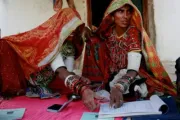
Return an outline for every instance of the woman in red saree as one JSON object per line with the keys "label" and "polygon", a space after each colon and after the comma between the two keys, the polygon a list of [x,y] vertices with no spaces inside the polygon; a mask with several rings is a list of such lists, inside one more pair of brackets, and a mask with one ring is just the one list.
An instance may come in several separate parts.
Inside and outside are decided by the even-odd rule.
{"label": "woman in red saree", "polygon": [[[147,78],[146,84],[148,85],[149,94],[151,94],[155,91],[166,93],[173,95],[177,94],[176,93],[172,84],[168,76],[158,58],[156,54],[155,50],[142,26],[142,19],[139,12],[130,0],[114,0],[110,5],[107,10],[104,18],[101,24],[96,33],[98,37],[92,37],[86,47],[86,53],[84,61],[83,72],[83,76],[87,77],[91,80],[98,81],[102,81],[106,84],[108,83],[108,79],[116,74],[122,69],[130,67],[130,68],[125,76],[123,81],[119,77],[115,83],[117,88],[113,88],[114,92],[111,94],[113,102],[120,102],[120,100],[113,100],[116,98],[113,96],[121,96],[122,89],[118,89],[124,86],[124,90],[128,88],[127,80],[132,80],[138,74]],[[25,88],[24,82],[24,78],[22,74],[26,74],[25,75],[28,80],[31,74],[40,71],[49,65],[58,55],[59,51],[67,38],[78,26],[82,25],[82,23],[78,18],[76,13],[71,9],[65,9],[59,11],[52,17],[46,22],[40,26],[30,31],[16,35],[3,38],[0,45],[1,58],[0,62],[1,68],[1,78],[3,84],[1,92],[10,91],[18,92],[21,88]],[[96,104],[94,102],[94,95],[92,91],[82,84],[75,80],[82,77],[72,77],[70,73],[66,69],[62,68],[55,71],[58,72],[58,76],[65,81],[66,86],[76,91],[81,93],[83,101],[88,108],[92,110],[96,108]],[[114,12],[126,4],[131,5],[133,9],[125,9],[126,13],[131,13],[130,22],[126,21],[122,21],[125,29],[116,29],[114,22],[118,22]],[[133,66],[128,63],[127,54],[131,52],[141,53],[142,56],[141,67]],[[15,56],[17,60],[12,62],[12,59],[5,54],[7,50],[8,55],[12,55],[16,52],[18,56]],[[73,45],[78,45],[77,50],[75,57],[79,56],[81,52],[82,45],[78,44]],[[74,86],[77,84],[81,84],[77,89],[81,88],[79,92]],[[10,61],[7,65],[7,57]],[[20,63],[20,68],[16,62]],[[122,31],[123,35],[119,36]],[[19,70],[15,69],[15,68],[19,67]],[[111,19],[113,15],[114,19]],[[4,48],[1,50],[2,46]],[[121,97],[116,97],[119,99]],[[130,56],[133,54],[129,54]]]}
{"label": "woman in red saree", "polygon": [[[60,10],[46,22],[36,28],[26,32],[2,38],[0,42],[0,67],[1,65],[0,73],[2,86],[1,87],[1,93],[5,94],[9,93],[14,94],[20,94],[21,91],[26,89],[26,82],[25,78],[38,87],[43,91],[46,90],[45,88],[50,82],[54,78],[55,74],[62,81],[59,87],[61,87],[65,84],[65,88],[69,88],[73,92],[82,96],[82,99],[85,105],[91,110],[95,109],[96,105],[94,101],[94,94],[91,90],[87,85],[89,80],[83,77],[78,76],[73,73],[68,69],[66,64],[63,60],[68,57],[72,55],[75,59],[80,56],[84,45],[83,41],[81,37],[81,33],[83,34],[86,29],[77,12],[69,7],[64,9]],[[64,88],[62,92],[68,92]],[[44,97],[43,95],[39,97]]]}
{"label": "woman in red saree", "polygon": [[111,104],[115,103],[118,108],[123,102],[123,94],[127,93],[130,89],[130,85],[138,78],[142,76],[147,79],[146,82],[148,90],[149,95],[157,93],[161,93],[173,95],[177,95],[175,89],[168,75],[164,69],[148,36],[143,27],[141,15],[136,6],[129,0],[113,0],[107,9],[104,15],[102,22],[96,32],[97,37],[92,37],[90,42],[86,45],[86,53],[84,62],[83,75],[84,76],[92,80],[98,81],[102,81],[109,86],[110,81],[111,93]]}

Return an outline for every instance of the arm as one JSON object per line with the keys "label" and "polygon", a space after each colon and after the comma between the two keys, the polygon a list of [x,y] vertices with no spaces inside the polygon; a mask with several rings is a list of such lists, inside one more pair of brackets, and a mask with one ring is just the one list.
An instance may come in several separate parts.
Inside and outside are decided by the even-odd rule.
{"label": "arm", "polygon": [[67,0],[68,6],[73,9],[75,9],[75,7],[74,0]]}
{"label": "arm", "polygon": [[70,72],[67,70],[65,65],[61,54],[58,54],[54,60],[52,61],[51,65],[52,69],[56,72],[59,78],[64,81],[65,86],[71,89],[74,93],[79,94],[82,98],[83,102],[87,108],[91,109],[89,110],[94,110],[97,106],[94,101],[94,93],[87,85],[87,84],[89,81],[89,79],[75,75]]}
{"label": "arm", "polygon": [[128,61],[127,68],[127,73],[123,76],[122,77],[119,82],[119,88],[121,85],[121,89],[123,90],[123,93],[127,93],[129,91],[129,87],[130,85],[134,80],[134,79],[138,74],[140,66],[141,60],[142,55],[141,55],[140,51],[141,53],[141,36],[140,32],[137,28],[133,27],[131,27],[128,32],[128,33],[130,37],[128,41],[129,41],[128,49],[129,47],[129,49],[127,57]]}
{"label": "arm", "polygon": [[127,93],[129,89],[130,84],[134,81],[134,79],[138,74],[139,69],[140,67],[141,59],[142,55],[138,52],[129,52],[128,55],[128,60],[127,73],[123,76],[119,80],[115,85],[115,86],[123,91],[123,94]]}
{"label": "arm", "polygon": [[54,0],[53,7],[55,11],[59,11],[61,8],[62,10],[63,0]]}
{"label": "arm", "polygon": [[129,87],[130,85],[134,80],[134,79],[137,75],[139,70],[141,59],[141,54],[139,53],[134,52],[130,52],[129,54],[128,52],[128,62],[127,73],[123,76],[116,81],[118,82],[114,82],[112,86],[111,87],[111,97],[110,106],[114,106],[112,105],[115,104],[115,108],[116,108],[120,107],[123,103],[123,94],[125,94],[129,91]]}
{"label": "arm", "polygon": [[[113,80],[110,84],[111,88],[111,98],[110,105],[113,106],[111,105],[115,104],[115,107],[120,107],[123,103],[123,95],[121,94],[125,94],[129,92],[129,87],[134,80],[134,79],[138,74],[139,69],[141,61],[141,56],[142,58],[140,51],[141,51],[140,42],[140,32],[135,28],[131,28],[128,32],[130,36],[129,43],[128,47],[129,45],[128,58],[127,71],[124,76],[120,76],[119,78]],[[116,78],[116,76],[114,77]]]}
{"label": "arm", "polygon": [[60,52],[56,57],[51,63],[51,66],[54,72],[56,72],[58,76],[62,81],[63,79],[66,86],[67,87],[71,89],[71,90],[77,94],[80,94],[81,89],[84,85],[85,88],[87,86],[81,78],[80,76],[76,75],[75,75],[70,71],[68,71],[63,59],[62,55]]}

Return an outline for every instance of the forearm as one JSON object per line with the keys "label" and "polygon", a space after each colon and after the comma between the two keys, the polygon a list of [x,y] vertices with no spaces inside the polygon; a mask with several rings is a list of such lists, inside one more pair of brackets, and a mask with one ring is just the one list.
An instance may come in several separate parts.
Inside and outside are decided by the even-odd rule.
{"label": "forearm", "polygon": [[129,52],[128,55],[128,61],[127,70],[126,74],[122,76],[116,84],[117,87],[121,88],[121,90],[125,93],[127,93],[129,89],[129,85],[130,86],[132,82],[134,82],[135,79],[138,74],[139,68],[140,68],[141,58],[141,54],[136,52]]}
{"label": "forearm", "polygon": [[57,69],[56,72],[59,78],[64,81],[65,86],[72,90],[72,92],[76,93],[77,94],[82,95],[82,92],[87,88],[88,88],[86,84],[81,80],[81,77],[70,72],[64,67],[61,67]]}
{"label": "forearm", "polygon": [[127,70],[127,73],[124,75],[130,77],[134,79],[138,74],[138,71],[132,70]]}
{"label": "forearm", "polygon": [[68,6],[73,9],[75,9],[75,7],[74,0],[67,0]]}
{"label": "forearm", "polygon": [[135,77],[136,77],[138,73],[136,71],[132,70],[128,70],[126,74],[123,76],[122,77],[120,80],[120,82],[119,80],[117,84],[119,88],[122,88],[120,89],[124,92],[122,93],[127,93],[128,89],[129,91],[129,86],[130,86],[133,81],[134,83]]}
{"label": "forearm", "polygon": [[60,67],[56,70],[56,74],[57,73],[59,78],[64,81],[69,75],[75,75],[70,72],[64,67]]}

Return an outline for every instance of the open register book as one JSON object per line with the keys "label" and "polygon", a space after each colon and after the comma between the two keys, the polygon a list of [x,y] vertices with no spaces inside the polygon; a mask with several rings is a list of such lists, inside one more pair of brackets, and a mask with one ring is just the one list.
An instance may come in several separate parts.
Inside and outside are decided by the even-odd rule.
{"label": "open register book", "polygon": [[122,117],[133,116],[150,115],[164,114],[165,113],[168,111],[168,106],[156,95],[154,95],[150,97],[150,100],[139,101],[129,102],[124,103],[121,107],[116,109],[112,108],[109,107],[109,103],[105,103],[101,104],[99,114],[99,118],[116,117]]}

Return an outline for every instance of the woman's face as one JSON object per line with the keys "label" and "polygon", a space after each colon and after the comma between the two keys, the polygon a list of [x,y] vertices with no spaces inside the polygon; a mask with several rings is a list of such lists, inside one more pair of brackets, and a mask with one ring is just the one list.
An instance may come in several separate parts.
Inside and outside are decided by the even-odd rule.
{"label": "woman's face", "polygon": [[71,41],[80,37],[81,37],[82,32],[81,29],[83,29],[84,26],[80,25],[82,26],[77,27],[76,30],[75,30],[69,35],[67,39]]}
{"label": "woman's face", "polygon": [[67,40],[70,41],[75,44],[82,44],[83,43],[81,35],[82,35],[82,32],[81,28],[82,30],[84,26],[80,27],[82,26],[80,26],[75,30],[68,36]]}
{"label": "woman's face", "polygon": [[132,16],[133,12],[133,8],[129,5],[125,5],[116,11],[115,12],[113,15],[114,17],[114,21],[117,26],[124,28],[128,27],[130,23]]}

